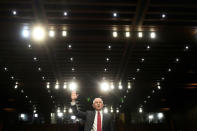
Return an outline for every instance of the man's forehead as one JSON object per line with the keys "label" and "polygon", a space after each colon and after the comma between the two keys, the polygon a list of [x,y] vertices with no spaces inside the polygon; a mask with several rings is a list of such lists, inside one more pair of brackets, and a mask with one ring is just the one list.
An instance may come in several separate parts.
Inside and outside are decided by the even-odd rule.
{"label": "man's forehead", "polygon": [[95,98],[95,101],[102,101],[102,99],[100,98]]}

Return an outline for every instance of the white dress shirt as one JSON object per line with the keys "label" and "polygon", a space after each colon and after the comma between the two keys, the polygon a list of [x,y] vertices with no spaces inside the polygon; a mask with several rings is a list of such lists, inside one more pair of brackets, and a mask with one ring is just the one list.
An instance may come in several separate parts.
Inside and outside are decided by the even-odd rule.
{"label": "white dress shirt", "polygon": [[[95,117],[92,129],[90,130],[93,131],[97,131],[97,123],[98,111],[95,111],[96,115],[95,113]],[[103,115],[103,111],[101,109],[100,113],[101,117],[101,128],[102,130],[102,125]]]}

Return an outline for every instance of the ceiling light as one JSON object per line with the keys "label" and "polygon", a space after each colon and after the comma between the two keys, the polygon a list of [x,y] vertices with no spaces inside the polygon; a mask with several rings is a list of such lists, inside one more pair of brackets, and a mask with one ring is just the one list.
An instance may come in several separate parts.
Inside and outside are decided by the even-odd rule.
{"label": "ceiling light", "polygon": [[168,72],[171,72],[171,69],[169,67]]}
{"label": "ceiling light", "polygon": [[146,97],[149,99],[150,97],[151,96]]}
{"label": "ceiling light", "polygon": [[48,81],[47,86],[48,90],[50,87],[50,83]]}
{"label": "ceiling light", "polygon": [[51,30],[49,32],[49,37],[54,37],[55,35],[55,31]]}
{"label": "ceiling light", "polygon": [[75,69],[73,68],[70,70],[75,71]]}
{"label": "ceiling light", "polygon": [[151,32],[150,34],[150,38],[154,39],[156,36],[155,32]]}
{"label": "ceiling light", "polygon": [[135,80],[135,77],[131,78],[134,80]]}
{"label": "ceiling light", "polygon": [[71,49],[72,47],[71,43],[70,45],[69,43],[68,48]]}
{"label": "ceiling light", "polygon": [[162,87],[158,85],[157,87],[160,91],[161,88]]}
{"label": "ceiling light", "polygon": [[189,46],[185,46],[185,49],[186,51],[189,50]]}
{"label": "ceiling light", "polygon": [[105,68],[104,71],[105,72],[108,70]]}
{"label": "ceiling light", "polygon": [[18,87],[18,85],[15,85],[14,88],[17,89]]}
{"label": "ceiling light", "polygon": [[23,38],[29,38],[30,33],[28,29],[24,29],[23,28],[22,33]]}
{"label": "ceiling light", "polygon": [[151,120],[155,117],[153,115],[149,115],[148,118],[150,120]]}
{"label": "ceiling light", "polygon": [[33,29],[32,33],[33,37],[34,40],[39,41],[43,41],[45,37],[45,31],[44,27],[40,26],[35,26]]}
{"label": "ceiling light", "polygon": [[8,71],[8,68],[6,67],[3,68],[5,69],[3,70]]}
{"label": "ceiling light", "polygon": [[119,109],[116,109],[116,113],[119,113]]}
{"label": "ceiling light", "polygon": [[67,87],[67,83],[65,81],[63,87],[65,90]]}
{"label": "ceiling light", "polygon": [[38,114],[34,114],[34,117],[37,118],[38,118]]}
{"label": "ceiling light", "polygon": [[28,44],[28,48],[31,48],[31,44]]}
{"label": "ceiling light", "polygon": [[57,116],[61,118],[62,116],[63,118],[63,113],[62,112],[58,112],[57,115]]}
{"label": "ceiling light", "polygon": [[109,60],[109,58],[106,58],[107,63]]}
{"label": "ceiling light", "polygon": [[42,70],[40,66],[38,69],[38,71],[41,71]]}
{"label": "ceiling light", "polygon": [[14,79],[14,76],[11,76],[11,79]]}
{"label": "ceiling light", "polygon": [[138,68],[135,70],[138,72],[141,70]]}
{"label": "ceiling light", "polygon": [[152,92],[153,93],[155,93],[154,89]]}
{"label": "ceiling light", "polygon": [[112,81],[110,85],[111,89],[114,89],[114,83]]}
{"label": "ceiling light", "polygon": [[151,49],[150,48],[149,44],[147,47],[147,50]]}
{"label": "ceiling light", "polygon": [[108,45],[108,49],[111,49],[111,45]]}
{"label": "ceiling light", "polygon": [[138,32],[138,37],[141,38],[143,37],[143,33],[142,32]]}
{"label": "ceiling light", "polygon": [[176,58],[176,62],[179,62],[179,58]]}
{"label": "ceiling light", "polygon": [[69,89],[72,91],[76,91],[77,89],[77,83],[75,82],[71,82],[69,85]]}
{"label": "ceiling light", "polygon": [[142,57],[141,62],[144,62],[145,59],[143,58]]}
{"label": "ceiling light", "polygon": [[125,35],[125,37],[128,37],[126,38],[130,37],[130,32],[126,32]]}
{"label": "ceiling light", "polygon": [[162,18],[166,18],[166,14],[163,13],[161,16]]}
{"label": "ceiling light", "polygon": [[128,82],[128,89],[131,89],[131,84],[132,83]]}
{"label": "ceiling light", "polygon": [[104,113],[108,113],[108,110],[105,106],[104,111]]}
{"label": "ceiling light", "polygon": [[36,61],[38,60],[37,57],[34,57],[33,60]]}
{"label": "ceiling light", "polygon": [[28,98],[28,96],[24,96],[27,98]]}
{"label": "ceiling light", "polygon": [[60,83],[56,82],[55,87],[55,89],[59,89],[59,84]]}
{"label": "ceiling light", "polygon": [[120,81],[119,84],[118,88],[121,90],[122,90],[122,85]]}
{"label": "ceiling light", "polygon": [[72,115],[71,118],[73,120],[77,119],[76,118],[76,116]]}
{"label": "ceiling light", "polygon": [[143,109],[141,108],[139,108],[139,113],[143,113]]}
{"label": "ceiling light", "polygon": [[113,14],[113,17],[117,17],[117,13],[115,11]]}
{"label": "ceiling light", "polygon": [[164,117],[163,113],[158,113],[157,115],[158,119],[162,119]]}
{"label": "ceiling light", "polygon": [[62,36],[65,37],[67,36],[67,31],[62,31]]}
{"label": "ceiling light", "polygon": [[102,82],[100,85],[101,90],[104,91],[108,91],[109,89],[109,83],[107,82]]}
{"label": "ceiling light", "polygon": [[42,79],[45,80],[45,78],[46,77],[42,76]]}
{"label": "ceiling light", "polygon": [[67,12],[64,12],[63,15],[66,16],[68,15]]}
{"label": "ceiling light", "polygon": [[146,101],[145,99],[144,103],[148,102]]}
{"label": "ceiling light", "polygon": [[163,77],[160,79],[165,80],[165,78]]}
{"label": "ceiling light", "polygon": [[69,108],[69,113],[72,113],[73,112],[71,108]]}
{"label": "ceiling light", "polygon": [[12,13],[13,15],[17,15],[17,11],[15,10],[13,10]]}
{"label": "ceiling light", "polygon": [[72,56],[70,59],[71,63],[74,59]]}
{"label": "ceiling light", "polygon": [[115,38],[119,35],[118,34],[115,30],[113,33],[113,37]]}

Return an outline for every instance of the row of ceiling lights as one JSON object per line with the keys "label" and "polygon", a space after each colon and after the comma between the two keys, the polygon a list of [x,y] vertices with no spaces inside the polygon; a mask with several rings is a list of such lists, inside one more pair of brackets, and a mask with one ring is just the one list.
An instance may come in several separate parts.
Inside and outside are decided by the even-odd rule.
{"label": "row of ceiling lights", "polygon": [[[164,78],[162,75],[161,80],[157,80],[160,82],[156,82],[156,86],[157,90],[161,90],[162,89],[160,81],[162,80],[163,82],[165,80],[165,76]],[[152,94],[154,94],[156,90],[154,88],[151,93],[151,95],[148,95],[143,102],[145,105],[149,99],[150,99]],[[175,64],[180,62],[180,58],[178,57],[174,59],[174,62]],[[140,105],[140,108],[138,109],[140,114],[141,113],[143,112],[143,107],[142,109],[143,105],[144,104]],[[188,51],[189,50],[189,46],[187,44],[184,48],[184,51]],[[170,69],[169,67],[167,70],[168,73],[172,71],[171,67]]]}

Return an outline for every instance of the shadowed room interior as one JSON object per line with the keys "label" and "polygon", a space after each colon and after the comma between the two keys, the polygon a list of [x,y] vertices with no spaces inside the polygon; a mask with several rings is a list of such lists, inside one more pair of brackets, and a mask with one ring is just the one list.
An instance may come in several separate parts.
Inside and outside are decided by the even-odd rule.
{"label": "shadowed room interior", "polygon": [[77,100],[78,109],[84,111],[89,110],[93,110],[92,105],[94,98],[99,97],[103,99],[104,103],[103,112],[111,114],[114,123],[115,131],[196,131],[197,111],[197,10],[197,0],[0,0],[0,48],[0,131],[7,131],[11,130],[24,131],[37,131],[41,130],[50,131],[84,131],[84,120],[77,117],[73,112],[71,106],[71,92],[76,91],[79,96]]}

